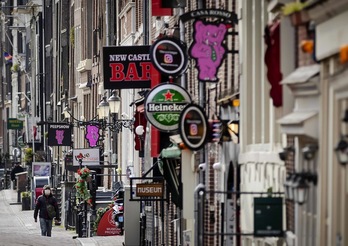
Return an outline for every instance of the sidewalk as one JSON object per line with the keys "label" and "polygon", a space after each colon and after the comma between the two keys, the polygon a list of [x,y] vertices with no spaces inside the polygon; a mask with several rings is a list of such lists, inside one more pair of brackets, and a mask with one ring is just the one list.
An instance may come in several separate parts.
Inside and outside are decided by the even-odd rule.
{"label": "sidewalk", "polygon": [[[13,224],[13,222],[19,221],[19,225],[13,225],[18,229],[21,230],[21,229],[26,230],[25,233],[29,234],[35,237],[43,239],[46,237],[40,237],[40,227],[39,222],[37,223],[34,222],[33,214],[33,210],[26,211],[22,211],[22,205],[17,203],[17,191],[8,189],[6,190],[0,190],[0,200],[4,200],[4,207],[8,206],[6,210],[10,217],[8,218],[0,218],[4,223]],[[124,241],[124,236],[96,236],[88,238],[80,238],[72,239],[77,236],[76,232],[71,230],[67,230],[62,226],[56,226],[54,225],[52,229],[52,239],[56,239],[54,240],[61,245],[71,245],[94,246],[94,245],[101,246],[122,246]],[[4,233],[8,233],[8,237],[13,231],[10,227],[7,232],[3,228],[2,231]],[[12,215],[11,218],[10,214],[14,214],[16,218],[15,221]],[[20,226],[21,228],[17,228]],[[1,245],[1,239],[0,244]]]}

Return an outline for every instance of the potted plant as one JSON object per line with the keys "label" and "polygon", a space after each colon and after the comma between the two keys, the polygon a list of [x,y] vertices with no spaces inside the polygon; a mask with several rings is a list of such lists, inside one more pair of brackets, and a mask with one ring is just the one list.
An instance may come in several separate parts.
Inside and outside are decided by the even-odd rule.
{"label": "potted plant", "polygon": [[307,5],[308,2],[303,3],[298,1],[294,1],[296,2],[291,2],[284,5],[282,9],[282,14],[285,16],[289,16],[291,20],[293,26],[296,26],[301,25],[309,21],[309,17],[306,11],[304,10]]}
{"label": "potted plant", "polygon": [[30,204],[31,196],[31,192],[29,191],[23,191],[25,192],[21,192],[22,209],[23,210],[30,210]]}
{"label": "potted plant", "polygon": [[24,151],[24,162],[28,164],[31,164],[33,160],[33,149],[31,148],[24,148],[23,153]]}
{"label": "potted plant", "polygon": [[11,66],[11,71],[14,72],[18,72],[20,69],[20,67],[18,63],[14,63],[12,67]]}

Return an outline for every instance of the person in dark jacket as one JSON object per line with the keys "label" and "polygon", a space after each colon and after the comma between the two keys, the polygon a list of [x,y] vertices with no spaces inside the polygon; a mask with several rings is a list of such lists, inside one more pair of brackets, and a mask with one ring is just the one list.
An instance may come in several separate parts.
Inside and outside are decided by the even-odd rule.
{"label": "person in dark jacket", "polygon": [[24,170],[21,166],[19,162],[16,162],[14,167],[13,168],[11,172],[11,180],[13,181],[13,185],[15,185],[12,187],[16,188],[16,174],[24,171]]}
{"label": "person in dark jacket", "polygon": [[39,213],[40,226],[41,230],[41,235],[51,237],[52,225],[52,221],[54,219],[49,217],[49,213],[47,207],[49,204],[53,206],[55,210],[55,219],[59,221],[60,220],[59,216],[59,212],[58,205],[56,198],[52,195],[51,189],[49,185],[45,185],[43,189],[43,194],[39,196],[36,202],[35,208],[34,211],[34,219],[36,223],[37,221],[37,217]]}

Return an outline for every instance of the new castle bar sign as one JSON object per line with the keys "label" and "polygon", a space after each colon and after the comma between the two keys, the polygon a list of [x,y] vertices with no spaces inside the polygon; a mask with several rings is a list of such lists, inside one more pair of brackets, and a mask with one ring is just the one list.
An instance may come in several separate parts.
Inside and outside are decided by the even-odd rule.
{"label": "new castle bar sign", "polygon": [[137,184],[136,185],[136,196],[139,197],[162,197],[163,195],[163,183],[139,183]]}
{"label": "new castle bar sign", "polygon": [[116,89],[139,88],[150,88],[151,80],[151,74],[155,72],[151,61],[149,51],[151,46],[127,46],[113,47],[103,47],[104,77],[104,89]]}

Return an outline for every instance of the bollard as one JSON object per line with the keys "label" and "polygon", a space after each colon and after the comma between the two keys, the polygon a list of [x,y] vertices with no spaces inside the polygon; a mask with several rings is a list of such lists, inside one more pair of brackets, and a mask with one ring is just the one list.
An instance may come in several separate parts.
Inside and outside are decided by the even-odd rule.
{"label": "bollard", "polygon": [[78,237],[82,238],[80,237],[83,237],[83,217],[82,219],[83,215],[82,212],[79,212],[77,218],[77,223],[76,228],[78,236]]}

